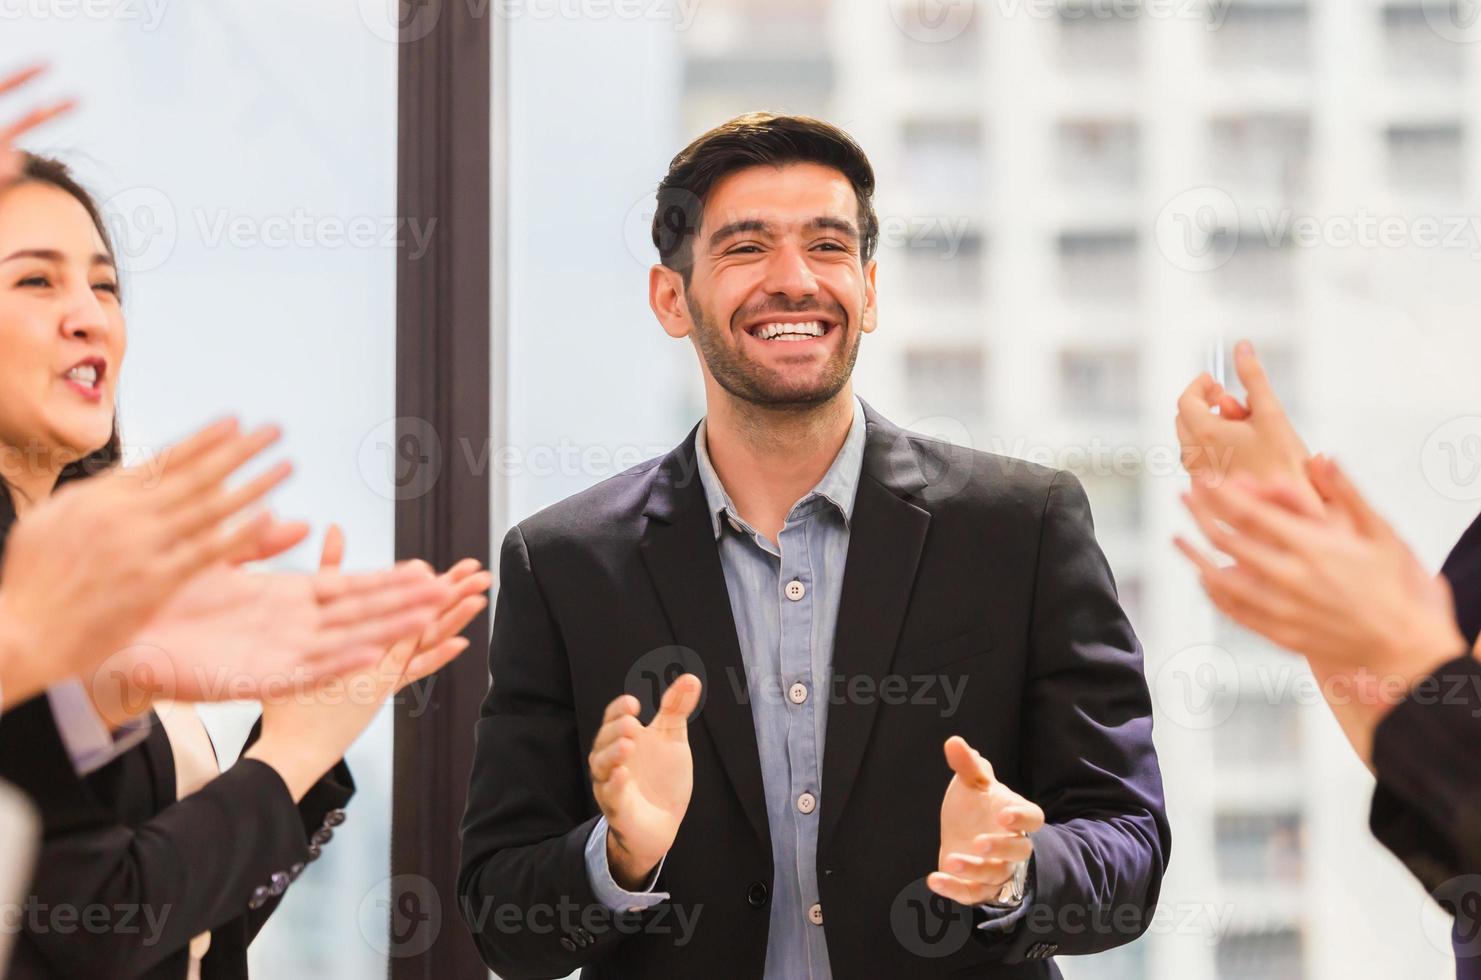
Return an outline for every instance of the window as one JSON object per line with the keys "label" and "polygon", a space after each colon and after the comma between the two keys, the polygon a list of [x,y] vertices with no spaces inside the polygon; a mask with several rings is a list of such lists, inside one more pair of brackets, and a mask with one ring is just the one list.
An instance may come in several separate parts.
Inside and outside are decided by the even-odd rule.
{"label": "window", "polygon": [[962,347],[923,348],[908,350],[904,357],[906,399],[912,413],[922,417],[937,416],[958,420],[970,427],[984,417],[986,404],[986,355],[979,346]]}
{"label": "window", "polygon": [[1249,189],[1274,191],[1283,197],[1304,192],[1307,186],[1310,152],[1310,121],[1306,116],[1271,114],[1245,114],[1213,119],[1210,128],[1211,170],[1219,182],[1232,182]]}
{"label": "window", "polygon": [[900,286],[918,300],[950,304],[969,303],[980,298],[984,290],[984,243],[980,233],[963,227],[958,218],[942,217],[913,221],[899,245],[904,257],[904,280]]}
{"label": "window", "polygon": [[1059,34],[1058,61],[1061,68],[1074,74],[1129,75],[1136,71],[1139,53],[1140,10],[1126,3],[1108,3],[1095,0],[1061,0],[1057,13]]}
{"label": "window", "polygon": [[1138,237],[1136,232],[1119,230],[1065,232],[1058,236],[1058,251],[1062,285],[1066,298],[1072,300],[1131,300],[1139,293]]}
{"label": "window", "polygon": [[1396,188],[1416,193],[1454,195],[1461,193],[1464,186],[1465,158],[1464,131],[1459,123],[1439,124],[1394,124],[1387,129],[1386,136],[1390,180]]}
{"label": "window", "polygon": [[1218,68],[1288,73],[1306,70],[1310,59],[1309,12],[1305,2],[1280,2],[1272,0],[1236,0],[1222,8],[1222,24],[1218,20],[1220,5],[1210,5],[1210,57],[1212,64]]}
{"label": "window", "polygon": [[943,119],[910,119],[904,123],[901,130],[903,177],[911,190],[917,194],[975,198],[981,194],[984,181],[983,137],[981,125],[976,119],[947,118]]}
{"label": "window", "polygon": [[1216,853],[1219,876],[1223,881],[1262,884],[1300,880],[1302,872],[1302,818],[1298,813],[1221,813],[1215,820]]}
{"label": "window", "polygon": [[1218,980],[1300,980],[1304,976],[1301,932],[1295,928],[1279,927],[1270,930],[1241,932],[1227,935],[1221,939],[1216,950],[1216,968]]}
{"label": "window", "polygon": [[1080,416],[1112,416],[1129,417],[1136,413],[1141,390],[1139,382],[1139,359],[1136,349],[1120,349],[1100,350],[1072,349],[1060,353],[1059,371],[1063,405],[1067,413]]}
{"label": "window", "polygon": [[1427,12],[1421,0],[1410,0],[1410,2],[1388,2],[1383,8],[1383,35],[1384,53],[1389,67],[1395,78],[1406,79],[1458,80],[1465,73],[1464,47],[1444,37],[1434,29],[1427,18]]}
{"label": "window", "polygon": [[1058,158],[1061,179],[1066,185],[1099,190],[1131,190],[1139,180],[1140,163],[1139,130],[1135,121],[1094,119],[1061,122],[1057,128],[1059,149]]}

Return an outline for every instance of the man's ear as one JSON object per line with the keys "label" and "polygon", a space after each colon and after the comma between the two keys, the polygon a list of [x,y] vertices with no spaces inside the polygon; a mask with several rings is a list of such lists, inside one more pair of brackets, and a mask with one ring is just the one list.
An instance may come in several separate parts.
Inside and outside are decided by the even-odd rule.
{"label": "man's ear", "polygon": [[688,336],[693,328],[685,296],[685,286],[680,273],[660,264],[656,264],[650,268],[650,305],[664,331],[671,337],[678,339]]}
{"label": "man's ear", "polygon": [[871,259],[865,267],[864,271],[865,289],[865,303],[861,315],[860,326],[862,333],[871,333],[877,328],[877,304],[876,281],[878,264],[876,259]]}

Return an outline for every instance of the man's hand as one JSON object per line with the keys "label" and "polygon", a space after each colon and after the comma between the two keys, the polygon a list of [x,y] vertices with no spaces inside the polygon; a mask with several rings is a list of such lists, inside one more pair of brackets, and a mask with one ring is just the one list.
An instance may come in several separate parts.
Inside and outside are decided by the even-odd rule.
{"label": "man's hand", "polygon": [[1441,664],[1462,654],[1467,646],[1457,627],[1449,586],[1443,577],[1430,574],[1386,521],[1373,510],[1334,461],[1319,458],[1309,464],[1310,480],[1326,501],[1325,510],[1314,510],[1292,484],[1235,480],[1216,486],[1198,486],[1185,500],[1212,546],[1236,560],[1223,568],[1182,538],[1176,544],[1199,570],[1202,584],[1215,606],[1233,620],[1284,647],[1306,655],[1336,717],[1361,758],[1369,759],[1373,728],[1419,679]]}
{"label": "man's hand", "polygon": [[641,707],[637,698],[626,694],[609,703],[589,757],[594,796],[608,822],[607,857],[614,880],[627,890],[638,890],[671,848],[688,807],[693,787],[693,764],[688,738],[689,716],[698,703],[702,683],[692,674],[683,674],[665,691],[657,714],[646,727],[637,719]]}
{"label": "man's hand", "polygon": [[991,764],[962,738],[954,735],[944,745],[947,763],[955,774],[944,795],[941,813],[941,841],[937,870],[928,876],[927,883],[931,891],[965,905],[979,905],[996,899],[1003,886],[1013,878],[1017,865],[1030,859],[1034,848],[1028,835],[1042,828],[1045,818],[1041,809],[996,779]]}
{"label": "man's hand", "polygon": [[[14,144],[24,134],[50,120],[71,110],[75,104],[70,100],[34,109],[12,123],[0,123],[0,190],[20,176],[21,168],[21,154]],[[44,73],[45,69],[41,67],[34,67],[0,79],[0,95],[18,89]]]}
{"label": "man's hand", "polygon": [[1319,495],[1306,478],[1305,465],[1311,454],[1293,427],[1249,341],[1240,341],[1235,350],[1236,371],[1247,392],[1248,405],[1242,404],[1205,372],[1192,382],[1179,399],[1176,426],[1185,469],[1195,477],[1218,483],[1236,473],[1260,479],[1283,478],[1292,482],[1309,501],[1320,503]]}

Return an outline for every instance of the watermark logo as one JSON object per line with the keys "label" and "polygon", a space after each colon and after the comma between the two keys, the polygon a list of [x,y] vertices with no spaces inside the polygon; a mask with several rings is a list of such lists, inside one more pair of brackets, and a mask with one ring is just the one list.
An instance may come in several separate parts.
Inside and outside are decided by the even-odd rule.
{"label": "watermark logo", "polygon": [[1210,272],[1225,266],[1234,256],[1238,242],[1239,213],[1236,201],[1227,191],[1217,187],[1205,186],[1185,190],[1170,200],[1158,214],[1154,227],[1154,239],[1160,252],[1176,268],[1189,272]]}
{"label": "watermark logo", "polygon": [[894,899],[890,912],[891,928],[898,942],[912,954],[925,958],[941,958],[958,952],[968,941],[973,927],[972,911],[969,907],[936,894],[929,889],[925,877],[908,884]]}
{"label": "watermark logo", "polygon": [[1421,7],[1425,20],[1432,31],[1445,40],[1457,43],[1473,43],[1481,39],[1481,0],[1421,0]]}
{"label": "watermark logo", "polygon": [[444,453],[441,439],[432,423],[420,418],[391,418],[374,427],[362,440],[357,452],[357,464],[362,479],[371,490],[384,499],[400,501],[420,498],[434,487],[442,472]]}
{"label": "watermark logo", "polygon": [[1459,501],[1475,501],[1481,498],[1481,416],[1462,416],[1448,421],[1434,430],[1426,440],[1421,452],[1421,468],[1426,481],[1435,491],[1448,499]]}
{"label": "watermark logo", "polygon": [[1155,703],[1165,717],[1179,726],[1193,730],[1208,730],[1223,724],[1233,713],[1236,707],[1240,680],[1238,666],[1233,656],[1223,648],[1210,643],[1186,647],[1167,659],[1157,671],[1152,690]]}
{"label": "watermark logo", "polygon": [[950,41],[962,35],[970,25],[975,14],[976,1],[970,0],[886,0],[890,15],[898,30],[907,37],[917,42],[937,44]]}
{"label": "watermark logo", "polygon": [[174,206],[168,197],[157,188],[141,186],[126,189],[111,196],[101,206],[116,255],[123,258],[127,271],[134,273],[148,272],[159,268],[171,257],[178,242],[178,221]]}
{"label": "watermark logo", "polygon": [[433,884],[423,876],[407,874],[390,877],[379,882],[364,895],[358,909],[358,920],[362,936],[377,954],[391,958],[417,957],[430,949],[440,933],[443,917],[441,898]]}
{"label": "watermark logo", "polygon": [[623,690],[637,697],[641,706],[640,716],[650,718],[656,713],[665,691],[681,676],[686,673],[695,675],[701,682],[700,696],[687,721],[691,723],[700,716],[709,692],[709,682],[704,663],[696,651],[681,645],[672,645],[654,649],[640,656],[629,669],[625,678]]}

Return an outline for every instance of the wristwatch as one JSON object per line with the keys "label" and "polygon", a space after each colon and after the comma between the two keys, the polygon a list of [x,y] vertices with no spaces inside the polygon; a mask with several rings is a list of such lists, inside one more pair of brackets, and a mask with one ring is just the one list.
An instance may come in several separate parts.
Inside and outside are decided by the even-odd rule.
{"label": "wristwatch", "polygon": [[989,908],[1001,910],[1010,910],[1017,909],[1023,902],[1026,886],[1029,860],[1025,860],[1018,863],[1015,867],[1013,876],[1005,882],[996,896],[982,903]]}

